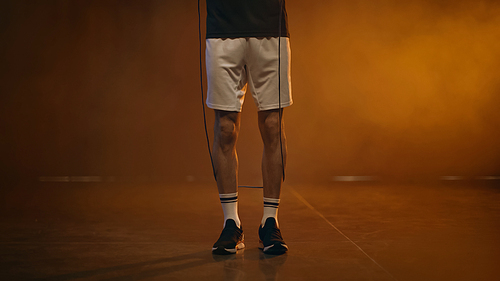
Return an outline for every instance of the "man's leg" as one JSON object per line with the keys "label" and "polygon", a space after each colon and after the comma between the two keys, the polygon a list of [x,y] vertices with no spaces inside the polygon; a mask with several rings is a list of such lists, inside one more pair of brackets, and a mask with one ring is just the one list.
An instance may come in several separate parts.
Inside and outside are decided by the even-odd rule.
{"label": "man's leg", "polygon": [[283,171],[280,148],[280,141],[279,134],[281,125],[281,144],[283,156],[283,164],[286,164],[286,154],[287,156],[286,142],[283,118],[280,125],[279,109],[273,110],[259,111],[258,118],[259,127],[264,146],[262,162],[263,190],[264,197],[267,198],[280,199],[280,194],[282,181]]}
{"label": "man's leg", "polygon": [[[262,166],[264,205],[263,217],[261,222],[261,226],[259,229],[260,247],[265,253],[272,254],[282,254],[286,252],[288,248],[282,238],[277,219],[277,215],[279,204],[283,172],[284,166],[286,162],[286,142],[283,119],[279,119],[279,109],[273,110],[259,111],[258,118],[259,127],[264,146]],[[281,128],[281,145],[280,142],[280,126]],[[282,163],[282,154],[283,156],[283,166]]]}
{"label": "man's leg", "polygon": [[237,176],[238,162],[236,150],[236,144],[240,127],[240,113],[238,112],[215,110],[214,135],[214,145],[213,149],[215,170],[216,170],[217,184],[219,194],[233,193],[237,192]]}
{"label": "man's leg", "polygon": [[237,208],[238,195],[237,190],[237,176],[238,162],[236,150],[236,144],[240,126],[240,112],[235,112],[215,110],[214,141],[213,155],[217,181],[217,185],[222,208],[224,213],[224,228],[218,240],[214,245],[212,249],[213,253],[218,254],[227,254],[236,253],[237,250],[244,248],[243,239],[243,234]]}

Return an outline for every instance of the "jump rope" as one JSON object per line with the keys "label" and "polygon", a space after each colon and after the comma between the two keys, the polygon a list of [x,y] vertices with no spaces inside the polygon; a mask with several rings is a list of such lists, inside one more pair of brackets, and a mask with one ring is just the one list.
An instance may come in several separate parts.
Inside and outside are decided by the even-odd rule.
{"label": "jump rope", "polygon": [[[210,158],[211,162],[212,170],[215,181],[217,182],[217,177],[213,158],[210,143],[207,125],[204,94],[203,79],[202,44],[201,17],[200,0],[198,0],[198,20],[199,42],[199,70],[200,78],[201,98],[203,111],[204,125],[205,134]],[[285,179],[285,172],[283,151],[282,134],[282,118],[281,95],[281,36],[282,26],[283,0],[279,0],[280,5],[279,18],[278,55],[278,88],[279,120],[279,130],[280,150],[282,170],[283,182]],[[240,185],[237,187],[256,188],[264,188],[261,186]]]}

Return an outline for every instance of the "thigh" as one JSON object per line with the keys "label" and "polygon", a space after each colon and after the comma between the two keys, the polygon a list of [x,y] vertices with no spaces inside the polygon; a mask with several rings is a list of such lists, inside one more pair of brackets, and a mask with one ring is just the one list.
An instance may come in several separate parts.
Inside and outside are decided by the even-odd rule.
{"label": "thigh", "polygon": [[206,62],[208,86],[207,95],[207,106],[213,109],[229,111],[241,111],[243,101],[246,88],[247,77],[244,59],[246,44],[244,37],[234,39],[206,39]]}
{"label": "thigh", "polygon": [[[271,38],[250,38],[246,55],[248,78],[248,83],[255,102],[260,111],[280,108],[280,102],[282,108],[289,106],[293,103],[291,93],[291,83],[290,62],[291,54],[289,38],[281,37],[280,45],[277,37]],[[281,85],[278,89],[278,81]],[[281,47],[278,53],[279,46]]]}

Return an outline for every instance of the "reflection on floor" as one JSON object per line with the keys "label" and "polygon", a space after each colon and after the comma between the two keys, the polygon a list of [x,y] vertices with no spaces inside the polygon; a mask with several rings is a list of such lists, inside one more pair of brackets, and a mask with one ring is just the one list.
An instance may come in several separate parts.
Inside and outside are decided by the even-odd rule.
{"label": "reflection on floor", "polygon": [[500,275],[500,191],[498,183],[482,184],[468,184],[464,183],[408,185],[340,182],[329,185],[284,185],[279,214],[282,233],[290,248],[289,254],[280,256],[266,256],[257,249],[258,241],[257,232],[262,213],[262,191],[258,189],[240,189],[240,214],[245,234],[246,250],[230,256],[213,256],[210,251],[222,228],[222,214],[215,185],[180,185],[99,183],[41,182],[7,187],[1,189],[0,222],[0,280],[7,280],[308,280],[497,280]]}

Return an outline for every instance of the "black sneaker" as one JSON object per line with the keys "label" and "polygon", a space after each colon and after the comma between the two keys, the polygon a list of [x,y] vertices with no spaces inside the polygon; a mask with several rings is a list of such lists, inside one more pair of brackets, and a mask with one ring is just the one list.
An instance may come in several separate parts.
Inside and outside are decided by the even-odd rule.
{"label": "black sneaker", "polygon": [[281,234],[280,230],[277,225],[276,220],[271,217],[266,219],[264,226],[265,227],[259,226],[259,236],[260,240],[259,243],[259,247],[265,254],[278,255],[284,254],[288,249],[288,247],[284,241]]}
{"label": "black sneaker", "polygon": [[224,255],[230,254],[234,254],[240,249],[244,249],[244,237],[242,229],[237,227],[235,221],[232,219],[227,219],[223,230],[217,242],[213,245],[212,252],[213,254]]}

